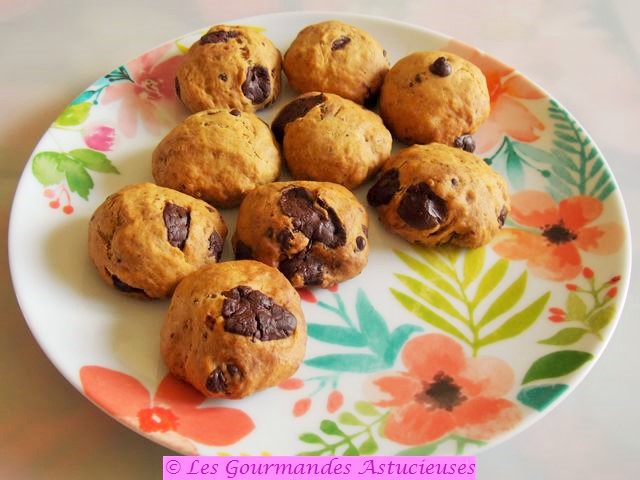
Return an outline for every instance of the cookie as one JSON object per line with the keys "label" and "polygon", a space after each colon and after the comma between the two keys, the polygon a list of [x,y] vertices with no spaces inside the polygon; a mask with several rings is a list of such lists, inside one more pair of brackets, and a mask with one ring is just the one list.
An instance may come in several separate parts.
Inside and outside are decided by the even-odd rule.
{"label": "cookie", "polygon": [[378,209],[380,220],[387,229],[411,242],[425,246],[434,246],[449,243],[463,247],[475,248],[488,243],[503,226],[510,209],[510,201],[505,180],[477,156],[456,148],[434,143],[429,145],[414,145],[399,152],[384,165],[381,176],[369,191],[367,198],[369,203]]}
{"label": "cookie", "polygon": [[367,264],[369,250],[368,237],[368,217],[366,211],[349,190],[337,184],[317,182],[293,181],[274,183],[258,187],[247,195],[240,207],[236,228],[232,241],[237,259],[255,259],[280,270],[295,288],[310,285],[326,287],[358,275]]}
{"label": "cookie", "polygon": [[407,144],[436,142],[473,151],[475,144],[469,135],[475,132],[488,116],[490,111],[490,99],[485,78],[480,69],[470,62],[451,53],[435,51],[424,51],[411,54],[403,58],[394,65],[385,78],[380,95],[380,113],[386,125],[397,139]]}
{"label": "cookie", "polygon": [[259,185],[274,181],[279,177],[281,164],[280,151],[267,125],[254,114],[241,112],[237,110],[207,110],[190,116],[168,133],[155,149],[152,156],[152,171],[154,178],[159,185],[175,189],[201,199],[217,207],[225,208],[237,206],[247,192]]}
{"label": "cookie", "polygon": [[389,157],[392,145],[392,138],[379,116],[355,103],[330,93],[311,92],[298,97],[283,108],[272,124],[272,131],[283,146],[284,158],[294,179],[334,182],[351,189],[357,187],[378,171],[383,162]]}
{"label": "cookie", "polygon": [[285,54],[283,64],[289,84],[299,93],[318,91],[333,93],[361,104],[371,105],[375,104],[382,81],[389,69],[389,63],[386,52],[378,42],[366,32],[354,26],[337,21],[328,21],[308,26],[301,30]]}
{"label": "cookie", "polygon": [[277,384],[295,373],[303,359],[306,346],[306,325],[298,294],[282,274],[275,269],[254,261],[235,261],[207,266],[187,277],[176,288],[161,331],[161,354],[171,373],[192,385],[206,396],[236,399]]}
{"label": "cookie", "polygon": [[267,37],[250,27],[219,25],[213,27],[190,47],[177,73],[176,82],[176,93],[189,110],[196,112],[212,108],[235,109],[248,112],[254,112],[268,106],[276,100],[279,94],[281,85],[281,53]]}
{"label": "cookie", "polygon": [[182,278],[203,266],[220,260],[227,230],[222,218],[216,209],[201,201],[184,194],[149,183],[142,183],[128,186],[109,196],[97,209],[90,220],[88,242],[90,256],[101,278],[119,291],[140,297],[151,298],[168,297]]}

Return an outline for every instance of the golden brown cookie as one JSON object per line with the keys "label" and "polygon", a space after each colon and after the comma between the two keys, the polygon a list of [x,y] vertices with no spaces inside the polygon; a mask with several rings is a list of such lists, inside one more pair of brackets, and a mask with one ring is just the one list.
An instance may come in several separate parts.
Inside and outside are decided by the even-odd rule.
{"label": "golden brown cookie", "polygon": [[279,383],[295,373],[303,359],[306,346],[306,325],[298,294],[282,274],[275,269],[254,261],[232,261],[205,267],[184,279],[176,289],[161,331],[161,354],[170,372],[191,384],[207,397],[240,398]]}
{"label": "golden brown cookie", "polygon": [[237,259],[251,258],[277,268],[286,276],[294,287],[309,285],[326,287],[358,275],[366,265],[368,258],[368,217],[366,211],[349,190],[337,184],[318,182],[295,181],[273,183],[259,187],[248,194],[241,204],[233,241],[234,251]]}
{"label": "golden brown cookie", "polygon": [[233,109],[249,112],[254,112],[268,106],[276,100],[280,92],[281,74],[281,54],[269,39],[255,29],[240,26],[218,25],[210,28],[208,32],[191,46],[177,72],[176,90],[183,103],[193,112],[214,108]]}
{"label": "golden brown cookie", "polygon": [[477,67],[468,61],[451,53],[435,51],[424,51],[411,54],[398,61],[390,70],[381,89],[380,100],[380,112],[384,122],[398,140],[408,144],[418,143],[423,144],[434,142],[464,148],[467,152],[476,149],[473,140],[469,135],[475,132],[488,116],[490,111],[490,100],[485,77]]}
{"label": "golden brown cookie", "polygon": [[190,116],[168,133],[155,149],[152,156],[152,172],[157,184],[175,189],[206,201],[217,207],[225,208],[237,206],[247,192],[259,185],[271,182],[277,179],[280,173],[281,161],[279,149],[267,125],[254,114],[241,112],[237,110],[207,110]]}
{"label": "golden brown cookie", "polygon": [[89,226],[89,253],[101,277],[110,285],[123,292],[146,298],[157,298],[168,297],[182,278],[204,265],[219,261],[227,231],[224,221],[216,209],[201,201],[184,194],[149,183],[142,183],[128,186],[111,195],[100,205],[91,218]]}
{"label": "golden brown cookie", "polygon": [[389,63],[386,52],[378,42],[366,32],[354,26],[337,21],[328,21],[308,26],[301,31],[285,53],[283,65],[288,80],[293,89],[300,93],[315,91],[334,93],[357,103],[371,105],[375,103],[382,82],[389,69]]}
{"label": "golden brown cookie", "polygon": [[434,246],[447,243],[464,247],[475,248],[488,243],[501,229],[510,210],[510,201],[505,180],[495,172],[481,159],[472,154],[456,148],[434,143],[429,145],[415,145],[399,152],[384,165],[381,176],[368,193],[368,202],[378,209],[379,217],[386,228],[411,242],[426,246]]}
{"label": "golden brown cookie", "polygon": [[334,182],[351,189],[356,188],[377,171],[390,154],[392,145],[392,138],[379,116],[357,104],[333,94],[312,92],[300,96],[285,106],[272,123],[272,131],[283,146],[284,156],[288,167],[294,179]]}

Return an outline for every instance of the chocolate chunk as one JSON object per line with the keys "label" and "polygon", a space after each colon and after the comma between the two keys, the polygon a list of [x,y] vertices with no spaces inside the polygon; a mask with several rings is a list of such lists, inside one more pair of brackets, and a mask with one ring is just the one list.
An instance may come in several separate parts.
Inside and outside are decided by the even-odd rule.
{"label": "chocolate chunk", "polygon": [[463,149],[463,150],[471,153],[475,151],[476,146],[475,142],[472,136],[468,134],[465,134],[455,138],[454,143],[453,142],[454,147]]}
{"label": "chocolate chunk", "polygon": [[347,36],[342,36],[332,42],[331,49],[333,51],[339,50],[345,48],[346,45],[351,42],[351,38]]}
{"label": "chocolate chunk", "polygon": [[206,383],[206,387],[210,392],[217,393],[222,393],[226,391],[227,387],[226,378],[223,372],[220,367],[216,367],[210,374],[207,379]]}
{"label": "chocolate chunk", "polygon": [[242,241],[238,240],[235,245],[234,251],[236,260],[253,259],[253,253],[251,248]]}
{"label": "chocolate chunk", "polygon": [[298,272],[302,277],[304,284],[310,286],[322,284],[323,278],[323,264],[318,258],[313,255],[309,247],[308,248],[287,259],[280,261],[278,268],[285,276],[290,282]]}
{"label": "chocolate chunk", "polygon": [[209,315],[207,315],[205,319],[205,325],[207,328],[208,329],[212,331],[214,329],[215,325],[215,320],[213,316]]}
{"label": "chocolate chunk", "polygon": [[209,32],[200,38],[199,43],[204,45],[210,43],[227,43],[229,39],[237,38],[241,33],[238,31],[230,31],[218,30],[220,31]]}
{"label": "chocolate chunk", "polygon": [[146,294],[143,289],[133,287],[120,280],[117,276],[112,274],[111,276],[114,287],[123,292],[127,293],[131,293],[142,294],[146,296]]}
{"label": "chocolate chunk", "polygon": [[364,237],[360,236],[359,235],[356,239],[356,244],[358,251],[362,251],[365,247],[366,245],[366,241]]}
{"label": "chocolate chunk", "polygon": [[419,73],[415,75],[414,80],[417,83],[421,83],[423,81],[423,77],[421,73]]}
{"label": "chocolate chunk", "polygon": [[372,187],[367,194],[367,200],[369,204],[375,207],[388,204],[391,200],[393,196],[400,188],[399,179],[399,173],[397,169],[391,169],[386,171]]}
{"label": "chocolate chunk", "polygon": [[270,75],[268,69],[261,65],[248,66],[246,78],[241,87],[244,96],[250,100],[254,104],[259,104],[265,101],[268,97],[271,91],[271,85]]}
{"label": "chocolate chunk", "polygon": [[272,298],[259,291],[246,286],[240,286],[222,293],[226,298],[223,303],[222,312],[224,320],[224,328],[226,332],[237,334],[250,337],[254,340],[268,341],[285,338],[291,336],[295,330],[297,323],[295,316],[281,306],[274,302]]}
{"label": "chocolate chunk", "polygon": [[425,182],[421,182],[411,186],[406,190],[397,210],[398,214],[406,223],[412,227],[420,230],[434,228],[443,221],[447,214],[447,209],[445,201],[436,195]]}
{"label": "chocolate chunk", "polygon": [[223,248],[223,243],[222,239],[218,233],[214,231],[211,234],[209,238],[209,245],[208,249],[211,256],[215,257],[216,261],[220,260]]}
{"label": "chocolate chunk", "polygon": [[226,73],[220,73],[218,76],[218,77],[221,81],[225,81],[225,83],[228,79]]}
{"label": "chocolate chunk", "polygon": [[453,187],[457,187],[459,183],[458,179],[454,177],[452,178],[451,179],[451,184]]}
{"label": "chocolate chunk", "polygon": [[241,112],[237,109],[232,109],[229,113],[234,116],[240,116],[241,114]]}
{"label": "chocolate chunk", "polygon": [[293,240],[293,233],[290,231],[285,229],[280,231],[276,236],[276,240],[278,241],[280,245],[282,250],[285,251],[289,249],[291,245],[291,241]]}
{"label": "chocolate chunk", "polygon": [[326,97],[322,94],[318,94],[297,99],[286,105],[279,113],[273,122],[271,128],[278,142],[282,143],[286,125],[291,122],[306,115],[311,109],[325,101]]}
{"label": "chocolate chunk", "polygon": [[442,77],[446,77],[452,73],[452,67],[448,60],[444,57],[438,57],[429,68],[431,72],[435,75]]}
{"label": "chocolate chunk", "polygon": [[190,213],[188,209],[168,202],[163,210],[163,217],[167,232],[167,239],[171,245],[182,250],[184,247],[188,236],[190,223]]}
{"label": "chocolate chunk", "polygon": [[226,366],[227,372],[231,377],[241,376],[241,372],[239,368],[236,365],[232,363],[227,363]]}
{"label": "chocolate chunk", "polygon": [[346,231],[335,211],[319,198],[317,202],[319,208],[315,205],[314,198],[310,191],[301,187],[293,187],[283,192],[279,201],[280,207],[284,214],[292,218],[292,225],[296,230],[301,232],[311,241],[318,241],[332,248],[346,244]]}
{"label": "chocolate chunk", "polygon": [[506,207],[507,206],[503,206],[499,214],[498,219],[497,218],[500,228],[502,228],[503,227],[508,213]]}
{"label": "chocolate chunk", "polygon": [[175,88],[176,96],[180,99],[181,97],[180,90],[180,86],[177,76],[175,79]]}
{"label": "chocolate chunk", "polygon": [[368,92],[363,101],[363,104],[366,108],[373,109],[376,105],[378,101],[379,97],[379,91],[373,92],[368,88],[367,87],[367,92]]}

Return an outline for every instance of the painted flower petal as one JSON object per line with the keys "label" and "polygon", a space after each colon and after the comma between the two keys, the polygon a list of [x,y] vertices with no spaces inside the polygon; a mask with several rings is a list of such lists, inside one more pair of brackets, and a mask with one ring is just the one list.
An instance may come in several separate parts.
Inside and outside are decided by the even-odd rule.
{"label": "painted flower petal", "polygon": [[492,102],[491,109],[491,113],[488,120],[479,130],[479,133],[486,124],[496,123],[501,126],[502,131],[513,139],[525,142],[531,142],[539,138],[538,131],[546,129],[544,124],[535,116],[521,103],[506,94],[501,94]]}
{"label": "painted flower petal", "polygon": [[426,334],[414,338],[405,344],[402,353],[402,359],[410,374],[420,381],[428,382],[432,380],[437,373],[442,372],[455,377],[465,366],[465,358],[462,346],[452,339],[442,334]]}
{"label": "painted flower petal", "polygon": [[210,408],[196,408],[189,410],[180,410],[179,415],[177,432],[195,441],[209,445],[224,446],[234,444],[254,430],[255,425],[251,418],[241,410],[233,408],[221,407],[214,407]]}
{"label": "painted flower petal", "polygon": [[588,196],[575,196],[562,200],[559,204],[559,211],[565,227],[572,231],[576,231],[596,219],[601,215],[603,208],[602,203],[596,198]]}
{"label": "painted flower petal", "polygon": [[578,233],[578,237],[575,242],[580,249],[599,255],[609,255],[615,253],[620,249],[625,237],[624,229],[617,223],[610,222],[591,227],[582,228]]}
{"label": "painted flower petal", "polygon": [[492,246],[495,252],[502,257],[512,260],[522,260],[534,257],[538,255],[546,249],[546,242],[542,236],[525,231],[510,228],[506,228],[499,232]]}
{"label": "painted flower petal", "polygon": [[570,242],[560,245],[549,245],[537,255],[529,257],[528,265],[532,272],[538,276],[548,279],[558,281],[568,280],[576,277],[582,270],[582,261],[578,250],[574,242]]}
{"label": "painted flower petal", "polygon": [[136,379],[124,373],[98,366],[89,365],[81,368],[79,373],[82,386],[86,395],[110,414],[120,417],[135,417],[139,411],[150,406],[150,395],[147,389]]}
{"label": "painted flower petal", "polygon": [[154,441],[182,454],[195,456],[199,453],[195,445],[189,440],[173,431],[168,431],[166,432],[157,432],[145,433],[145,435]]}
{"label": "painted flower petal", "polygon": [[475,154],[479,155],[483,153],[488,152],[498,146],[504,137],[504,130],[502,126],[496,122],[491,121],[491,116],[489,119],[483,123],[477,132],[473,134],[476,144]]}
{"label": "painted flower petal", "polygon": [[154,404],[162,404],[169,407],[179,415],[184,409],[192,410],[202,403],[206,399],[203,395],[190,385],[181,381],[172,375],[168,373],[162,380],[158,386],[153,400]]}
{"label": "painted flower petal", "polygon": [[527,190],[515,193],[511,196],[512,204],[512,208],[510,214],[511,218],[522,225],[539,228],[549,225],[557,224],[561,218],[559,209],[556,203],[547,192]]}
{"label": "painted flower petal", "polygon": [[488,440],[496,435],[507,431],[511,429],[521,421],[522,417],[522,413],[519,407],[511,401],[500,398],[494,398],[478,397],[469,400],[458,407],[453,413],[458,427],[457,432],[466,437],[481,440]]}
{"label": "painted flower petal", "polygon": [[137,81],[141,75],[143,75],[147,72],[151,71],[152,69],[171,47],[171,43],[167,43],[165,44],[153,49],[138,57],[127,64],[126,67],[133,79]]}
{"label": "painted flower petal", "polygon": [[137,133],[138,113],[141,104],[135,95],[133,97],[129,96],[124,98],[122,103],[118,112],[118,125],[123,134],[127,137],[131,138]]}
{"label": "painted flower petal", "polygon": [[160,118],[159,111],[154,104],[149,101],[140,101],[139,103],[140,107],[139,111],[143,124],[149,133],[156,135],[160,134],[161,127],[163,123]]}
{"label": "painted flower petal", "polygon": [[178,68],[184,59],[184,55],[176,55],[152,68],[149,74],[150,78],[153,78],[157,83],[161,96],[165,99],[170,99],[175,98],[175,80]]}
{"label": "painted flower petal", "polygon": [[108,104],[115,101],[131,96],[135,96],[135,85],[129,82],[122,82],[118,83],[112,84],[105,89],[100,97],[100,104]]}
{"label": "painted flower petal", "polygon": [[376,379],[373,383],[382,391],[390,395],[392,399],[386,400],[381,400],[375,403],[385,407],[392,406],[399,406],[412,401],[418,393],[422,390],[423,386],[419,380],[407,374],[400,374],[400,376],[387,376]]}
{"label": "painted flower petal", "polygon": [[505,93],[514,97],[524,99],[541,99],[547,96],[537,86],[520,74],[517,73],[507,79],[503,84],[503,89]]}
{"label": "painted flower petal", "polygon": [[392,411],[387,420],[384,430],[385,436],[389,439],[405,445],[416,445],[437,440],[452,431],[455,427],[455,421],[452,413],[442,409],[430,411],[423,406],[415,402],[412,402],[408,404]]}
{"label": "painted flower petal", "polygon": [[464,393],[471,397],[481,396],[492,397],[500,397],[506,395],[514,385],[515,377],[513,370],[504,360],[493,357],[476,357],[468,360],[466,367],[461,371],[458,382],[463,389]]}

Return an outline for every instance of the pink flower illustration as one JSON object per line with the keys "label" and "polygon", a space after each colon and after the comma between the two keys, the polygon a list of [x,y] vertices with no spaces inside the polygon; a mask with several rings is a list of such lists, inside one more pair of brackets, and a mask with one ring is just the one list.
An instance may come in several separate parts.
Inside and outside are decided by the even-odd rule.
{"label": "pink flower illustration", "polygon": [[176,98],[175,87],[175,79],[177,70],[184,57],[177,55],[161,61],[167,52],[171,48],[171,44],[166,44],[139,57],[126,65],[127,70],[132,81],[123,81],[112,84],[105,91],[101,99],[101,104],[108,104],[115,101],[121,101],[118,116],[118,127],[126,137],[133,137],[136,133],[139,118],[150,133],[159,134],[163,126],[169,126],[175,123],[181,109],[180,105]]}
{"label": "pink flower illustration", "polygon": [[114,146],[116,134],[115,129],[107,125],[97,124],[90,124],[83,129],[83,138],[86,145],[95,150],[104,152],[112,150],[113,146]]}

